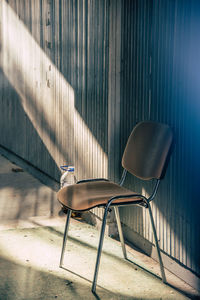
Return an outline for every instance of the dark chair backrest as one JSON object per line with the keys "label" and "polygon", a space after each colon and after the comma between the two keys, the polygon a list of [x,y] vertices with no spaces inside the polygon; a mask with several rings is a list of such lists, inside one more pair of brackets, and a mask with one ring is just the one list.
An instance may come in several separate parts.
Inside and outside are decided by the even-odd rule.
{"label": "dark chair backrest", "polygon": [[122,166],[128,171],[135,176],[144,180],[154,179],[152,178],[160,179],[163,177],[163,173],[172,143],[173,137],[172,131],[170,127],[165,124],[148,121],[138,123],[134,128],[127,142],[122,159]]}

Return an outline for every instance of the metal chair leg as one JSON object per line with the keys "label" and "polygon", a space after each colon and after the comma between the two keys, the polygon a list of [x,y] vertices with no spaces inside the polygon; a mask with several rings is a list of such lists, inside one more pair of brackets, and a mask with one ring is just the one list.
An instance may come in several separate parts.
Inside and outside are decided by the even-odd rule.
{"label": "metal chair leg", "polygon": [[123,233],[121,224],[119,212],[119,208],[118,207],[114,207],[115,215],[118,229],[120,240],[122,248],[123,255],[125,259],[127,259],[127,255],[125,245]]}
{"label": "metal chair leg", "polygon": [[160,265],[161,276],[162,278],[163,283],[166,283],[166,278],[163,264],[162,260],[159,246],[158,241],[157,235],[154,222],[151,208],[150,203],[148,206],[150,218],[153,232],[154,236],[155,243],[156,245],[157,253]]}
{"label": "metal chair leg", "polygon": [[60,263],[59,267],[62,267],[63,263],[64,254],[66,245],[66,243],[68,232],[70,220],[71,215],[72,211],[69,209],[68,209],[65,228],[63,239],[62,251],[61,254]]}
{"label": "metal chair leg", "polygon": [[102,223],[100,236],[98,249],[96,261],[94,276],[93,281],[92,288],[92,292],[95,293],[96,291],[96,287],[98,274],[100,261],[102,250],[104,235],[105,231],[106,221],[108,211],[108,207],[106,207],[105,210],[103,219]]}

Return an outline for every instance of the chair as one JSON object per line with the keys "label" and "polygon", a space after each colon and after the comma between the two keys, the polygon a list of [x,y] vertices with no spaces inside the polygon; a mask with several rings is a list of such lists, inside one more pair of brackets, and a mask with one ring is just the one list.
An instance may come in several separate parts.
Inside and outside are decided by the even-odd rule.
{"label": "chair", "polygon": [[[127,257],[120,219],[118,207],[126,205],[139,205],[149,210],[149,214],[159,261],[162,280],[166,283],[166,279],[159,246],[150,203],[155,198],[160,182],[164,175],[166,167],[166,163],[168,160],[173,138],[172,132],[169,126],[164,124],[148,121],[138,123],[134,128],[129,138],[123,154],[122,161],[123,173],[119,185],[107,179],[100,178],[96,179],[82,180],[73,185],[60,189],[57,195],[58,200],[64,207],[68,209],[66,224],[64,233],[62,251],[60,261],[60,267],[62,267],[65,248],[70,219],[72,211],[86,211],[96,207],[104,207],[105,209],[102,224],[97,255],[93,281],[92,286],[92,293],[96,291],[97,278],[98,274],[106,222],[106,218],[110,207],[114,206],[115,214],[123,253],[125,260]],[[141,180],[154,180],[155,184],[151,195],[148,199],[144,195],[122,187],[127,173],[127,171]]]}

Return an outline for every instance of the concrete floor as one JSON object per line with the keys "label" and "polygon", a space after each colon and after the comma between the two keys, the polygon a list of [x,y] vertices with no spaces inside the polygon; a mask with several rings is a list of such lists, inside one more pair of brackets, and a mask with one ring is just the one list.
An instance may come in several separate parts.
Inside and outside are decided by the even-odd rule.
{"label": "concrete floor", "polygon": [[[22,169],[9,161],[4,157],[0,155],[0,286],[0,300],[24,300],[39,299],[44,300],[57,299],[61,300],[68,299],[193,299],[200,298],[196,291],[169,272],[166,272],[168,284],[163,284],[161,280],[151,273],[159,274],[159,267],[157,263],[137,250],[127,246],[129,261],[123,260],[120,242],[105,236],[101,263],[99,273],[97,291],[96,295],[91,294],[91,285],[96,257],[96,248],[98,243],[99,233],[94,227],[79,220],[72,219],[69,234],[64,260],[65,269],[59,269],[59,261],[65,221],[65,217],[59,215],[60,206],[57,201],[55,192],[40,182]],[[149,272],[145,271],[130,261],[134,261],[138,264],[148,268]]]}

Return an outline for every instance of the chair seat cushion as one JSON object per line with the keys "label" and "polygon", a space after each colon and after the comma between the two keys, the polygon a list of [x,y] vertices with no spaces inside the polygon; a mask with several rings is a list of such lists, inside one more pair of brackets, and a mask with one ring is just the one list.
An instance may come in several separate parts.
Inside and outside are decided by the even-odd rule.
{"label": "chair seat cushion", "polygon": [[[88,210],[97,206],[105,206],[110,198],[115,196],[124,195],[130,195],[137,194],[132,191],[125,188],[113,182],[109,181],[90,181],[88,182],[84,182],[77,184],[71,185],[63,188],[59,190],[57,194],[58,200],[62,205],[72,210],[81,211]],[[143,202],[142,197],[136,196],[138,197],[128,199],[124,198],[120,199],[116,199],[112,204],[123,204],[127,203],[134,202],[135,204]]]}

